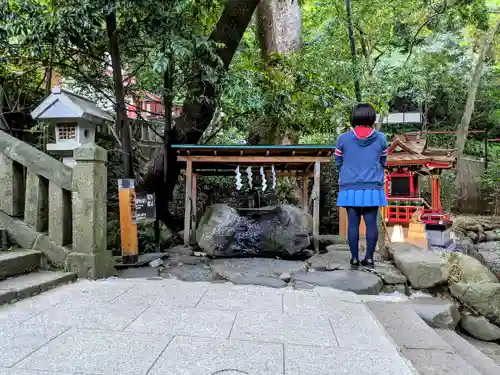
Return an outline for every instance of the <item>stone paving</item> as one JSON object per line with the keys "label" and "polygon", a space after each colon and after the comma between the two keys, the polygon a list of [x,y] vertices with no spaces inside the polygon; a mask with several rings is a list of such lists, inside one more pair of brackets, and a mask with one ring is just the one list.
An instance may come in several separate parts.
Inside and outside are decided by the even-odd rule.
{"label": "stone paving", "polygon": [[329,375],[333,374],[380,375],[408,375],[417,373],[398,352],[395,345],[371,314],[360,297],[350,293],[327,288],[307,290],[278,289],[222,283],[192,283],[175,280],[109,279],[102,281],[82,281],[62,287],[12,305],[0,307],[0,375],[216,375]]}

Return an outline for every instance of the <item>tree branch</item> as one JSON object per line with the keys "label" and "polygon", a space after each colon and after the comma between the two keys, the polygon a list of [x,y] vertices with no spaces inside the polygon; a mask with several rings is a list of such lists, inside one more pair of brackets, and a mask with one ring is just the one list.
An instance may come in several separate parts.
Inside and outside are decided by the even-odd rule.
{"label": "tree branch", "polygon": [[442,9],[429,16],[428,17],[426,21],[418,28],[413,37],[409,48],[408,55],[405,61],[404,65],[406,65],[408,62],[412,54],[414,46],[416,42],[416,38],[417,38],[419,34],[423,29],[425,27],[439,15],[443,14],[447,9],[447,1],[445,0],[443,4]]}

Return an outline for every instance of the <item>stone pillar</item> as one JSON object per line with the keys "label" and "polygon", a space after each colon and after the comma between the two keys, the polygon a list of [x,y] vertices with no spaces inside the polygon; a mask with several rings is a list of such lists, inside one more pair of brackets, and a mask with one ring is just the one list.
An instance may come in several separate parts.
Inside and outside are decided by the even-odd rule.
{"label": "stone pillar", "polygon": [[23,214],[24,196],[24,190],[23,186],[24,184],[22,167],[2,153],[0,153],[0,210],[11,216],[19,216]]}
{"label": "stone pillar", "polygon": [[73,185],[72,206],[73,228],[73,253],[69,254],[68,259],[69,266],[77,269],[78,273],[82,276],[93,278],[98,278],[108,276],[112,273],[112,257],[107,247],[107,168],[105,164],[107,160],[107,151],[100,147],[95,145],[86,145],[74,150],[74,157],[76,164],[73,170]]}
{"label": "stone pillar", "polygon": [[26,196],[24,218],[25,223],[33,227],[37,232],[45,232],[48,228],[48,181],[39,176],[35,173],[29,170],[28,169],[26,180]]}
{"label": "stone pillar", "polygon": [[49,201],[48,230],[49,238],[56,244],[62,246],[67,245],[72,243],[72,233],[71,194],[70,192],[65,190],[51,181],[49,181],[48,194]]}

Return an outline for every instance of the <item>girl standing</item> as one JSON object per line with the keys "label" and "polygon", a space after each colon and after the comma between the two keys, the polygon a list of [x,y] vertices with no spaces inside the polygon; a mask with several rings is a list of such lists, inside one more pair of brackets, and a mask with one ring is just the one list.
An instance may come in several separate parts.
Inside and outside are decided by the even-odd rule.
{"label": "girl standing", "polygon": [[[355,105],[351,115],[351,124],[353,128],[339,136],[335,151],[336,163],[340,171],[339,192],[337,206],[346,208],[348,220],[348,242],[351,253],[351,266],[356,268],[359,264],[369,267],[374,267],[373,257],[378,238],[377,216],[379,207],[387,205],[384,187],[384,171],[387,159],[387,143],[385,135],[373,129],[376,119],[376,112],[372,105],[365,103]],[[366,256],[360,263],[359,258],[359,229],[362,216],[366,225]]]}

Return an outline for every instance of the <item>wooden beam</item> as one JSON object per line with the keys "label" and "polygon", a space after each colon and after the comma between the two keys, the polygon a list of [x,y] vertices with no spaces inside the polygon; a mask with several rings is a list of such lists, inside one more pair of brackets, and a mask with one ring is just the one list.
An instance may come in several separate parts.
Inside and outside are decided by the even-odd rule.
{"label": "wooden beam", "polygon": [[186,182],[185,185],[185,206],[184,229],[184,245],[189,247],[191,235],[191,225],[192,199],[192,162],[188,161],[186,166],[185,177]]}
{"label": "wooden beam", "polygon": [[189,156],[183,155],[177,157],[177,161],[187,162],[188,161],[202,163],[239,163],[243,164],[248,163],[275,164],[315,163],[316,161],[320,162],[330,162],[331,157],[327,156],[322,157],[314,156],[262,156]]}
{"label": "wooden beam", "polygon": [[320,197],[320,165],[321,161],[317,160],[314,166],[314,177],[313,194],[314,198],[313,205],[313,238],[314,248],[317,253],[319,250],[319,227],[320,219],[319,221]]}
{"label": "wooden beam", "polygon": [[309,178],[307,177],[302,177],[302,202],[301,202],[303,210],[307,212],[309,212],[308,191]]}
{"label": "wooden beam", "polygon": [[[299,177],[306,178],[314,176],[314,172],[309,172],[289,171],[276,171],[276,177]],[[200,176],[231,176],[235,175],[235,171],[233,170],[208,171],[200,170],[194,170],[195,173]]]}
{"label": "wooden beam", "polygon": [[191,196],[192,201],[191,218],[191,244],[195,244],[196,242],[196,235],[197,213],[197,175],[193,173],[192,177]]}

